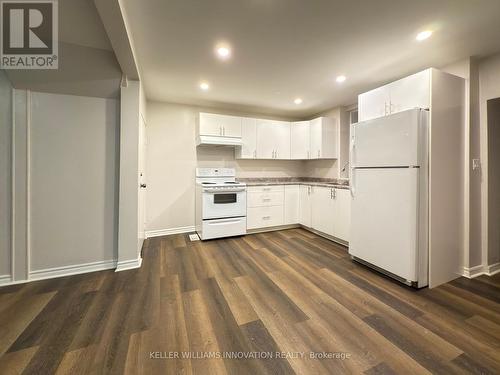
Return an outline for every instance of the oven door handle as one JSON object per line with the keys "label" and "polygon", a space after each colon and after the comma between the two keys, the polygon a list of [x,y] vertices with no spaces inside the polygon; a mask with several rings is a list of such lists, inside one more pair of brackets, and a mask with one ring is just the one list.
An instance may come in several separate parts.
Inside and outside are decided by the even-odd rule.
{"label": "oven door handle", "polygon": [[242,189],[205,189],[202,191],[205,193],[218,193],[222,194],[227,193],[244,192],[246,189],[244,188],[240,188]]}
{"label": "oven door handle", "polygon": [[206,222],[208,225],[215,226],[227,224],[233,224],[240,223],[242,220],[241,216],[237,218],[219,219],[218,219],[207,221]]}

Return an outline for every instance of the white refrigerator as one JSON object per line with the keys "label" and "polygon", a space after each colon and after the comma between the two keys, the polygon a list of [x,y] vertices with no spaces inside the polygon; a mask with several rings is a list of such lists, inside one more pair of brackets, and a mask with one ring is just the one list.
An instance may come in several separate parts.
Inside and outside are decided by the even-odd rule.
{"label": "white refrigerator", "polygon": [[351,193],[352,197],[349,253],[354,260],[361,262],[406,284],[419,288],[428,285],[428,111],[421,109],[412,109],[384,117],[354,124],[351,128]]}

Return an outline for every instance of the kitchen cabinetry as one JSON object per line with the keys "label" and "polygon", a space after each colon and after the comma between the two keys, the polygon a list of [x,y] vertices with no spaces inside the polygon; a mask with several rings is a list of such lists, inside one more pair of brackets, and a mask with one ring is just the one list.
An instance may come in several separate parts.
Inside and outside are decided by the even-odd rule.
{"label": "kitchen cabinetry", "polygon": [[313,192],[311,200],[311,218],[312,228],[329,235],[333,235],[334,217],[333,219],[334,213],[333,188],[318,186],[313,186],[312,188]]}
{"label": "kitchen cabinetry", "polygon": [[307,227],[311,227],[311,201],[312,187],[307,185],[300,185],[299,194],[299,223]]}
{"label": "kitchen cabinetry", "polygon": [[257,119],[251,118],[242,118],[241,135],[242,133],[242,146],[236,148],[235,153],[236,158],[243,159],[253,159],[257,158]]}
{"label": "kitchen cabinetry", "polygon": [[339,139],[339,131],[337,119],[329,117],[320,117],[310,121],[310,154],[309,159],[337,159],[339,149],[338,145]]}
{"label": "kitchen cabinetry", "polygon": [[[291,122],[246,118],[241,118],[241,134],[242,146],[235,149],[235,157],[241,159],[277,159],[286,160],[292,159],[297,160],[320,159],[338,159],[340,137],[339,124],[337,118],[322,117],[309,121]],[[217,132],[218,128],[214,125],[210,128],[213,132]]]}
{"label": "kitchen cabinetry", "polygon": [[309,159],[310,155],[310,121],[302,121],[300,122],[295,122],[291,123],[291,159],[302,160]]}
{"label": "kitchen cabinetry", "polygon": [[346,242],[349,238],[350,222],[350,191],[346,189],[340,189],[332,187],[303,185],[277,185],[273,186],[259,186],[249,187],[247,193],[247,226],[248,230],[277,226],[299,224]]}
{"label": "kitchen cabinetry", "polygon": [[209,136],[234,137],[242,137],[242,128],[241,130],[242,117],[222,115],[209,113],[199,113],[199,135]]}
{"label": "kitchen cabinetry", "polygon": [[431,79],[432,69],[428,69],[412,75],[386,85],[362,94],[358,96],[358,111],[359,121],[364,121],[380,117],[414,108],[430,108]]}
{"label": "kitchen cabinetry", "polygon": [[351,199],[350,191],[346,189],[339,189],[333,188],[333,210],[333,230],[332,235],[335,237],[348,242],[349,240],[350,223]]}
{"label": "kitchen cabinetry", "polygon": [[252,186],[247,189],[247,229],[263,228],[283,225],[284,221],[284,201],[285,193],[283,184],[276,186]]}
{"label": "kitchen cabinetry", "polygon": [[299,223],[300,205],[300,197],[299,199],[300,191],[300,185],[285,185],[284,188],[284,225],[288,225],[295,224]]}
{"label": "kitchen cabinetry", "polygon": [[258,120],[257,122],[257,150],[256,154],[258,159],[290,159],[290,122],[267,120]]}

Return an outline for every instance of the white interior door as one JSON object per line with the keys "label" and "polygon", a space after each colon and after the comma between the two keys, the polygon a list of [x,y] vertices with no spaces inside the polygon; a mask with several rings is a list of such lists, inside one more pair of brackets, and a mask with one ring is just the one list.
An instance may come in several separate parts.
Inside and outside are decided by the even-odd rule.
{"label": "white interior door", "polygon": [[[139,165],[139,175],[138,179],[139,183],[138,192],[138,227],[139,241],[143,241],[145,237],[146,219],[146,187],[147,185],[145,165],[146,165],[145,160],[147,140],[146,133],[146,125],[142,115],[140,115],[139,138],[139,153],[138,157]],[[142,246],[139,246],[139,253],[140,251]]]}
{"label": "white interior door", "polygon": [[354,196],[352,200],[351,225],[349,244],[349,253],[376,266],[388,271],[406,280],[416,281],[418,273],[417,251],[418,241],[417,231],[418,225],[418,190],[419,168],[388,168],[386,169],[354,169],[352,179]]}

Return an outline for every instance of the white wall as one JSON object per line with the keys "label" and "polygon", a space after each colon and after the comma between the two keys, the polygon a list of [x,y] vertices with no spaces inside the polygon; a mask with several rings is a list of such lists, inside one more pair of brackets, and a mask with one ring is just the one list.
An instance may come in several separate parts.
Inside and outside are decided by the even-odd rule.
{"label": "white wall", "polygon": [[139,255],[143,240],[139,234],[139,128],[141,112],[141,86],[139,81],[129,81],[126,87],[121,87],[120,116],[120,137],[119,208],[118,253],[118,270],[123,270],[140,266],[140,257]]}
{"label": "white wall", "polygon": [[488,228],[490,224],[488,221],[488,163],[488,121],[487,100],[494,99],[500,97],[500,53],[479,62],[479,81],[480,103],[480,137],[482,169],[482,199],[481,203],[482,207],[482,239],[483,261],[488,261],[488,265],[500,260],[499,256],[496,252],[496,249],[490,249],[488,241]]}
{"label": "white wall", "polygon": [[[147,102],[147,109],[148,114],[147,127],[148,142],[147,147],[147,178],[148,182],[147,197],[147,231],[152,231],[191,226],[194,226],[194,197],[195,191],[194,176],[196,167],[231,167],[236,168],[238,177],[295,177],[304,175],[304,162],[300,161],[245,160],[234,160],[234,148],[212,147],[206,147],[196,148],[195,139],[195,129],[197,115],[201,108],[192,106],[153,102]],[[237,115],[246,115],[239,113],[233,113]]]}
{"label": "white wall", "polygon": [[37,271],[57,267],[117,259],[117,251],[118,145],[119,140],[118,101],[110,99],[40,93],[34,92],[31,97],[30,152],[30,235],[31,240],[30,263],[30,271]]}
{"label": "white wall", "polygon": [[0,70],[0,177],[0,271],[0,275],[11,275],[11,259],[10,255],[11,251],[11,186],[12,182],[11,177],[11,167],[12,135],[11,131],[12,119],[12,87],[3,70]]}

